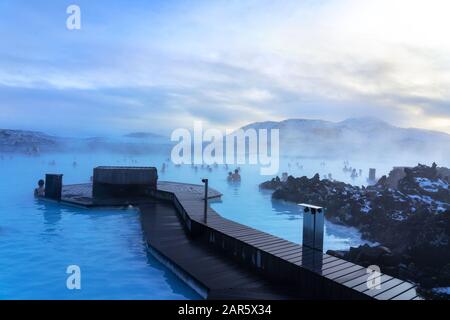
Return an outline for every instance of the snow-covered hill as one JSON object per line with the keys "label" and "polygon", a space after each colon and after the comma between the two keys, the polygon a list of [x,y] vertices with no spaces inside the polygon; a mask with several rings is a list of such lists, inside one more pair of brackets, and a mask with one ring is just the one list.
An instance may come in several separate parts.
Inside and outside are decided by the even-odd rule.
{"label": "snow-covered hill", "polygon": [[87,152],[96,152],[100,151],[133,154],[137,154],[155,151],[156,150],[169,150],[170,146],[170,139],[154,134],[148,133],[130,134],[125,136],[115,137],[70,138],[52,136],[41,132],[20,130],[0,129],[0,153],[21,153],[33,155],[48,152],[60,152],[64,151]]}
{"label": "snow-covered hill", "polygon": [[62,149],[62,139],[39,132],[31,131],[18,130],[0,129],[0,152],[17,152],[36,153],[48,151],[54,151]]}
{"label": "snow-covered hill", "polygon": [[440,132],[409,128],[400,128],[374,118],[353,118],[340,122],[332,122],[320,120],[291,119],[279,122],[261,122],[249,124],[241,129],[245,130],[250,128],[259,129],[263,128],[280,130],[280,147],[282,155],[310,157],[341,157],[345,158],[370,156],[379,158],[390,157],[408,157],[412,155],[420,155],[422,159],[426,158],[439,162],[450,154],[450,135]]}

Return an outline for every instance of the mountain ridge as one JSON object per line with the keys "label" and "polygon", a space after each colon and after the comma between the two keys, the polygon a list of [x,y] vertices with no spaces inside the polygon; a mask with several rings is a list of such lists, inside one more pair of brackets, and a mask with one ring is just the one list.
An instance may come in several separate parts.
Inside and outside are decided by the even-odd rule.
{"label": "mountain ridge", "polygon": [[412,155],[420,157],[416,159],[429,159],[436,161],[443,159],[450,153],[450,135],[444,132],[414,128],[404,128],[395,126],[377,118],[371,117],[351,118],[337,122],[315,119],[305,119],[297,118],[278,121],[255,122],[242,127],[243,130],[252,129],[279,129],[280,137],[280,154],[287,156],[332,157],[347,157],[352,156],[359,157],[368,156],[372,159],[377,158],[400,156],[408,157]]}
{"label": "mountain ridge", "polygon": [[38,154],[44,152],[63,152],[67,151],[86,152],[100,151],[125,152],[130,152],[135,154],[149,152],[162,147],[169,146],[165,141],[165,137],[157,134],[149,133],[132,133],[118,137],[106,137],[96,136],[84,138],[62,137],[47,134],[40,131],[6,129],[0,129],[0,152],[6,152],[32,154]]}
{"label": "mountain ridge", "polygon": [[265,121],[253,122],[241,127],[241,129],[252,128],[263,125],[270,124],[272,127],[281,124],[291,123],[295,122],[302,123],[319,123],[328,125],[349,124],[353,124],[354,122],[365,121],[373,123],[377,123],[388,127],[406,130],[411,130],[430,133],[439,134],[446,136],[450,138],[450,134],[442,131],[412,127],[401,127],[393,125],[387,122],[375,117],[352,117],[344,120],[338,121],[333,121],[318,119],[296,118],[290,118],[279,121]]}
{"label": "mountain ridge", "polygon": [[[342,158],[346,159],[354,157],[368,159],[381,159],[385,157],[403,157],[407,159],[412,156],[415,161],[444,161],[450,153],[450,135],[444,132],[412,128],[400,128],[372,116],[362,118],[351,118],[338,122],[315,119],[308,119],[296,118],[279,121],[268,121],[251,123],[241,128],[245,130],[250,129],[280,129],[280,156],[287,156],[317,158]],[[58,137],[37,131],[6,129],[0,129],[0,152],[35,152],[72,150],[77,151],[105,151],[109,150],[138,153],[154,150],[157,145],[170,147],[171,143],[168,138],[154,133],[144,132],[133,132],[116,138],[112,137],[70,138]]]}

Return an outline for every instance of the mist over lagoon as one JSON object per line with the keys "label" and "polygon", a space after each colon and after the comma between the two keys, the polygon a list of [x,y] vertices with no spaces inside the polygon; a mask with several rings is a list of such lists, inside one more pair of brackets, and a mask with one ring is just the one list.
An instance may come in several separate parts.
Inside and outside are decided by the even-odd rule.
{"label": "mist over lagoon", "polygon": [[450,76],[447,4],[446,0],[388,0],[296,1],[197,1],[191,4],[180,1],[79,1],[73,4],[4,0],[0,5],[0,164],[0,300],[106,299],[167,300],[226,299],[286,300],[321,299],[421,300],[450,298]]}

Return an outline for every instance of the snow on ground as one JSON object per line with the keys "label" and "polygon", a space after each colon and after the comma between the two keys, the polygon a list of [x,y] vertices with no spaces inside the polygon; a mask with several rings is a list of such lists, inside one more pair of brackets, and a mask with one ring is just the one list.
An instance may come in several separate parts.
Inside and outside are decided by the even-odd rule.
{"label": "snow on ground", "polygon": [[364,214],[368,214],[370,212],[371,208],[371,202],[366,200],[365,199],[364,207],[361,208],[361,212],[366,213]]}
{"label": "snow on ground", "polygon": [[420,202],[423,202],[429,205],[431,205],[433,203],[433,199],[429,196],[419,195],[409,195],[407,196],[413,200]]}
{"label": "snow on ground", "polygon": [[402,221],[407,219],[407,215],[403,212],[399,210],[395,210],[391,215],[392,219],[398,221]]}
{"label": "snow on ground", "polygon": [[440,188],[441,189],[448,189],[448,183],[439,179],[436,181],[432,181],[428,178],[416,177],[416,181],[422,189],[428,192],[438,192]]}
{"label": "snow on ground", "polygon": [[434,288],[433,291],[434,292],[438,294],[443,294],[450,295],[450,287],[444,287],[440,288]]}
{"label": "snow on ground", "polygon": [[408,195],[408,197],[417,202],[423,202],[431,206],[433,206],[436,212],[439,213],[445,212],[449,207],[449,203],[446,203],[441,201],[433,200],[431,197],[422,195],[423,196],[417,195]]}

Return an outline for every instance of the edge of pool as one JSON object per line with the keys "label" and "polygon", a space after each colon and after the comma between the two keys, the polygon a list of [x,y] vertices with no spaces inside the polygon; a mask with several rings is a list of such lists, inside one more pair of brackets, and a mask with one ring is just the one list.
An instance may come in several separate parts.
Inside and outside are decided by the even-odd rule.
{"label": "edge of pool", "polygon": [[148,251],[159,262],[170,271],[174,274],[182,281],[199,295],[202,299],[207,299],[208,294],[208,290],[196,280],[190,276],[183,270],[171,261],[161,253],[157,250],[146,243],[146,247]]}

